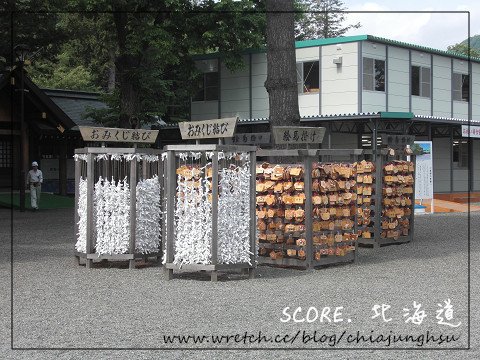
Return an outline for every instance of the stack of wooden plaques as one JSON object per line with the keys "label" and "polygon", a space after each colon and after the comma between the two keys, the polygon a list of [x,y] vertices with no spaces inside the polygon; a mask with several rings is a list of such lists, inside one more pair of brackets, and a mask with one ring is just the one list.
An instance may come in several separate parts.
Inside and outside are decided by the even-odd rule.
{"label": "stack of wooden plaques", "polygon": [[[281,265],[307,266],[308,256],[315,264],[320,265],[324,259],[329,263],[335,263],[337,257],[344,257],[355,250],[355,243],[358,238],[355,223],[357,194],[356,173],[356,165],[340,163],[313,163],[311,173],[306,175],[304,165],[272,165],[265,163],[256,168],[257,181],[256,186],[257,225],[258,231],[258,256],[271,258],[268,262]],[[305,179],[311,186],[311,193],[305,194]],[[306,215],[310,218],[311,229],[306,229]],[[312,213],[306,213],[306,203],[311,204]],[[311,237],[306,236],[311,231]]]}
{"label": "stack of wooden plaques", "polygon": [[357,194],[356,171],[355,166],[351,164],[333,163],[329,164],[323,163],[314,163],[312,166],[312,195],[313,217],[313,255],[315,260],[318,261],[325,256],[344,256],[350,252],[355,250],[355,242],[359,236],[355,233],[355,218]]}
{"label": "stack of wooden plaques", "polygon": [[410,219],[412,212],[412,205],[414,201],[414,166],[413,162],[396,160],[386,163],[383,168],[382,207],[381,238],[391,238],[396,240],[403,236],[408,236],[410,228]]}
{"label": "stack of wooden plaques", "polygon": [[291,165],[287,166],[279,165],[272,166],[266,162],[256,168],[257,181],[256,188],[257,194],[256,198],[258,238],[259,245],[267,243],[272,246],[259,246],[259,256],[268,256],[273,260],[289,257],[301,260],[306,260],[305,217],[305,202],[306,198],[304,186],[304,167],[300,165]]}
{"label": "stack of wooden plaques", "polygon": [[357,228],[358,228],[357,232],[360,237],[367,239],[372,238],[374,233],[374,220],[375,198],[376,197],[375,190],[376,185],[375,172],[375,166],[373,162],[362,160],[362,161],[354,164],[356,169],[357,177],[357,185],[356,189],[357,197]]}

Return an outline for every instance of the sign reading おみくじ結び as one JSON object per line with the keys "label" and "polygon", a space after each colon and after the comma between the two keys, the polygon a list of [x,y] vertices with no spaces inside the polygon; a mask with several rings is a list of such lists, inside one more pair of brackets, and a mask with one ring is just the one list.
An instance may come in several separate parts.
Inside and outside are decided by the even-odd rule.
{"label": "sign reading \u304a\u307f\u304f\u3058\u7d50\u3073", "polygon": [[229,138],[233,137],[235,131],[237,120],[236,116],[231,118],[227,118],[207,120],[202,121],[182,122],[178,123],[180,130],[182,139],[185,140],[194,139],[221,138]]}
{"label": "sign reading \u304a\u307f\u304f\u3058\u7d50\u3073", "polygon": [[146,143],[155,143],[159,130],[137,129],[111,128],[103,127],[95,127],[79,126],[82,137],[84,141],[93,142],[123,142]]}

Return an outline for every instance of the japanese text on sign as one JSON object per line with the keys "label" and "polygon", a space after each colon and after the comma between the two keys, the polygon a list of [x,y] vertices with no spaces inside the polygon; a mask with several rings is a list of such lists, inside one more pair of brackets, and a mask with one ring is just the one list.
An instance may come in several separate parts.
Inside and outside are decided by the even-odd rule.
{"label": "japanese text on sign", "polygon": [[79,128],[84,141],[95,142],[124,142],[147,143],[155,143],[158,134],[158,130],[134,129],[113,128],[97,127],[88,127],[80,126]]}
{"label": "japanese text on sign", "polygon": [[432,150],[433,150],[431,141],[415,141],[415,149],[417,154],[416,159],[415,184],[415,199],[433,199],[433,163]]}
{"label": "japanese text on sign", "polygon": [[183,140],[192,139],[221,138],[230,138],[233,136],[236,126],[237,118],[225,118],[221,119],[217,119],[201,121],[185,122],[180,122],[179,126],[181,134]]}
{"label": "japanese text on sign", "polygon": [[474,126],[462,125],[462,137],[469,137],[480,138],[480,126]]}
{"label": "japanese text on sign", "polygon": [[261,133],[242,133],[236,134],[233,138],[229,139],[224,139],[226,144],[258,145],[263,144],[270,144],[271,134],[268,132]]}
{"label": "japanese text on sign", "polygon": [[325,128],[321,127],[299,127],[281,126],[273,127],[273,132],[276,145],[277,144],[288,144],[317,143],[322,143],[325,132]]}

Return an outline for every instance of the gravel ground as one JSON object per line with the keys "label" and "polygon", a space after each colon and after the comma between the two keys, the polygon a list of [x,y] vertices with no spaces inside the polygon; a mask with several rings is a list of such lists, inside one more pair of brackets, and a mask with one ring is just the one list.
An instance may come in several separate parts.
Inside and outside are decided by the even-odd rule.
{"label": "gravel ground", "polygon": [[[259,267],[254,280],[248,280],[236,274],[222,274],[218,283],[211,283],[207,274],[183,274],[168,282],[164,280],[162,268],[154,266],[130,271],[123,266],[95,268],[89,271],[77,265],[73,253],[73,210],[47,210],[36,213],[14,213],[12,224],[9,210],[0,209],[0,287],[5,290],[0,294],[0,358],[5,359],[137,359],[295,359],[327,357],[333,359],[479,359],[479,251],[480,213],[472,213],[471,264],[471,350],[444,350],[451,347],[462,348],[467,347],[467,214],[419,215],[416,220],[416,237],[413,243],[376,249],[360,248],[356,264],[307,271]],[[226,335],[246,332],[258,335],[259,331],[268,336],[301,333],[295,344],[230,344],[223,347],[324,348],[329,350],[306,351],[297,349],[269,351],[261,350],[198,351],[160,350],[155,351],[73,350],[22,350],[18,348],[70,348],[74,347],[147,348],[173,347],[164,343],[164,335]],[[364,336],[383,334],[421,335],[429,331],[437,337],[441,334],[459,337],[457,341],[441,345],[429,343],[421,347],[414,343],[397,343],[391,347],[432,348],[437,350],[373,350],[373,347],[385,347],[385,343],[348,344],[346,340],[349,334],[356,335],[359,330]],[[282,311],[285,306],[308,308],[343,307],[343,322],[281,323]],[[364,350],[334,350],[326,343],[302,343],[300,339],[305,331],[339,337],[346,331],[338,347],[364,346]],[[14,349],[10,349],[10,224],[14,231]],[[454,306],[453,321],[462,323],[457,329],[438,324],[435,317],[438,304],[449,298]],[[421,304],[427,315],[420,325],[405,323],[403,308],[412,308],[414,300]],[[373,305],[383,303],[392,306],[385,315],[393,320],[385,324],[380,318],[371,319]],[[195,345],[175,345],[182,349]],[[198,347],[216,346],[210,343]]]}

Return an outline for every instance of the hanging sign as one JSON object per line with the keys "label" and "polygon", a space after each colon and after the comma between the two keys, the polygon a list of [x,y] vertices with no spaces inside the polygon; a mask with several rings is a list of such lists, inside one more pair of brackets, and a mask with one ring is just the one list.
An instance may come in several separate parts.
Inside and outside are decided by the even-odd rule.
{"label": "hanging sign", "polygon": [[59,179],[59,160],[60,159],[57,158],[53,159],[42,159],[41,163],[42,169],[43,178],[46,180]]}
{"label": "hanging sign", "polygon": [[306,127],[284,126],[274,126],[273,131],[274,139],[276,144],[302,144],[315,143],[317,144],[322,143],[325,132],[325,127]]}
{"label": "hanging sign", "polygon": [[462,137],[467,137],[480,138],[480,126],[474,126],[462,125]]}
{"label": "hanging sign", "polygon": [[233,117],[231,118],[227,118],[207,120],[202,121],[182,122],[178,123],[180,130],[182,139],[185,140],[193,139],[222,138],[229,138],[233,137],[235,130],[238,117]]}
{"label": "hanging sign", "polygon": [[123,142],[146,143],[155,143],[159,130],[133,129],[115,128],[97,127],[79,126],[82,137],[84,141],[95,142]]}
{"label": "hanging sign", "polygon": [[433,169],[432,146],[432,141],[416,141],[412,147],[414,154],[416,154],[415,196],[416,199],[433,199]]}
{"label": "hanging sign", "polygon": [[415,137],[412,135],[403,135],[385,134],[381,134],[382,146],[386,146],[393,149],[398,150],[403,150],[407,145],[411,145],[410,146],[414,144]]}
{"label": "hanging sign", "polygon": [[263,132],[259,133],[237,133],[233,138],[229,138],[225,139],[225,144],[248,145],[257,145],[270,144],[271,140],[271,136],[270,132]]}

